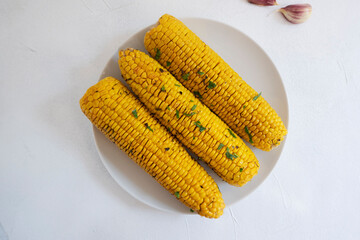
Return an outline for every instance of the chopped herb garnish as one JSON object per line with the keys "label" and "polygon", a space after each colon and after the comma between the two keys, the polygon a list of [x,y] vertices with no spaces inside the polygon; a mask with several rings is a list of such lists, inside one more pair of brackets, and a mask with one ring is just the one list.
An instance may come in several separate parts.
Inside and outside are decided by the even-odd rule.
{"label": "chopped herb garnish", "polygon": [[169,148],[165,148],[165,151],[169,151],[171,149]]}
{"label": "chopped herb garnish", "polygon": [[195,102],[192,100],[190,100],[190,102]]}
{"label": "chopped herb garnish", "polygon": [[208,83],[208,88],[211,89],[215,88],[216,86],[216,84],[214,82],[210,81]]}
{"label": "chopped herb garnish", "polygon": [[180,111],[176,110],[176,116],[179,120],[180,117],[179,112]]}
{"label": "chopped herb garnish", "polygon": [[176,85],[175,86],[180,87],[182,86],[178,84],[174,84]]}
{"label": "chopped herb garnish", "polygon": [[221,150],[224,146],[224,144],[220,143],[217,149],[217,150]]}
{"label": "chopped herb garnish", "polygon": [[233,160],[238,157],[235,153],[233,154],[230,153],[229,148],[228,149],[227,147],[226,152],[225,154],[228,159]]}
{"label": "chopped herb garnish", "polygon": [[158,69],[161,70],[159,71],[163,73],[164,71],[162,68]]}
{"label": "chopped herb garnish", "polygon": [[132,115],[133,114],[135,118],[138,118],[137,112],[136,109],[132,111]]}
{"label": "chopped herb garnish", "polygon": [[249,142],[252,143],[253,143],[252,137],[247,126],[245,126],[245,131],[249,137]]}
{"label": "chopped herb garnish", "polygon": [[175,198],[180,198],[180,195],[178,191],[173,194],[177,197]]}
{"label": "chopped herb garnish", "polygon": [[165,88],[164,84],[161,88],[161,91],[164,92],[166,91]]}
{"label": "chopped herb garnish", "polygon": [[170,110],[170,106],[167,106],[166,109],[169,110]]}
{"label": "chopped herb garnish", "polygon": [[193,111],[196,109],[197,105],[192,105],[194,106],[190,109]]}
{"label": "chopped herb garnish", "polygon": [[200,75],[204,75],[204,72],[198,71],[197,73]]}
{"label": "chopped herb garnish", "polygon": [[194,212],[194,210],[192,209],[190,209],[190,212]]}
{"label": "chopped herb garnish", "polygon": [[257,100],[261,95],[263,93],[261,92],[253,98],[253,101]]}
{"label": "chopped herb garnish", "polygon": [[185,73],[187,74],[182,75],[182,77],[184,80],[188,80],[190,73]]}
{"label": "chopped herb garnish", "polygon": [[193,92],[195,96],[196,97],[200,99],[202,99],[202,94],[201,96],[200,92],[196,91]]}
{"label": "chopped herb garnish", "polygon": [[147,87],[149,86],[145,86],[145,89],[149,88]]}
{"label": "chopped herb garnish", "polygon": [[244,110],[246,107],[246,105],[244,105],[243,108]]}
{"label": "chopped herb garnish", "polygon": [[169,61],[167,61],[166,64],[167,67],[171,65],[171,62]]}
{"label": "chopped herb garnish", "polygon": [[171,128],[169,127],[167,127],[167,130],[171,132]]}
{"label": "chopped herb garnish", "polygon": [[235,138],[237,138],[235,134],[231,131],[232,130],[228,128],[229,133]]}
{"label": "chopped herb garnish", "polygon": [[155,48],[154,51],[156,52],[155,59],[158,60],[160,59],[161,53],[159,49],[157,48]]}
{"label": "chopped herb garnish", "polygon": [[152,132],[153,132],[153,128],[152,130],[151,127],[147,124],[149,123],[145,123],[145,127],[151,131]]}
{"label": "chopped herb garnish", "polygon": [[195,112],[191,112],[190,114],[186,113],[184,113],[182,114],[188,117],[190,117],[196,114]]}
{"label": "chopped herb garnish", "polygon": [[201,125],[200,121],[198,121],[194,123],[198,128],[199,126],[200,132],[201,132],[207,129]]}
{"label": "chopped herb garnish", "polygon": [[240,172],[244,171],[243,170],[243,168],[240,168]]}

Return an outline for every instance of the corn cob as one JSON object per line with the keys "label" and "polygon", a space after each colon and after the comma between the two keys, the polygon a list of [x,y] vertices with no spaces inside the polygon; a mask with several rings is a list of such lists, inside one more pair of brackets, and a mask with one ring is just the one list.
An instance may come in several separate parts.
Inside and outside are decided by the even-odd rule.
{"label": "corn cob", "polygon": [[99,129],[113,142],[121,149],[125,151],[129,156],[149,174],[153,177],[167,190],[187,206],[196,211],[201,215],[210,218],[217,218],[222,215],[225,205],[217,185],[211,176],[193,159],[190,156],[177,140],[159,123],[152,117],[148,111],[121,82],[111,77],[102,80],[87,91],[80,101],[80,105],[83,112],[95,126]]}
{"label": "corn cob", "polygon": [[158,24],[147,33],[144,40],[145,46],[148,52],[159,61],[162,66],[167,69],[187,88],[198,95],[202,101],[207,106],[223,120],[238,134],[257,148],[267,151],[280,144],[287,132],[286,128],[278,115],[265,100],[264,98],[253,89],[218,55],[197,36],[180,21],[172,16],[165,14],[159,20]]}
{"label": "corn cob", "polygon": [[130,49],[119,52],[119,64],[123,77],[131,87],[134,92],[155,116],[164,125],[186,146],[199,157],[203,160],[225,181],[235,186],[242,186],[249,181],[258,172],[259,164],[254,154],[238,136],[232,132],[230,128],[205,106],[189,91],[156,61],[146,54],[137,50]]}

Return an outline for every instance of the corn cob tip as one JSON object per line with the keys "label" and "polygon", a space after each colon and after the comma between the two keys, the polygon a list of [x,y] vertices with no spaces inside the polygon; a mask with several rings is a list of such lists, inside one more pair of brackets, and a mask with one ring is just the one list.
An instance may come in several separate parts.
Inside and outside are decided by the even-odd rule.
{"label": "corn cob tip", "polygon": [[132,52],[136,49],[132,48],[127,48],[123,50],[119,50],[119,59],[121,59],[121,58],[126,56],[126,51]]}

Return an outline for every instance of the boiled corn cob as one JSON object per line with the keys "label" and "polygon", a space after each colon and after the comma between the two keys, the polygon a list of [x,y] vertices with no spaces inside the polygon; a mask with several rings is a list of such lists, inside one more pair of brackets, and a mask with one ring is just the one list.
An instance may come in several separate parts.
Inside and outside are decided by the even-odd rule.
{"label": "boiled corn cob", "polygon": [[224,206],[225,206],[220,192],[217,185],[211,176],[193,159],[190,156],[177,140],[159,123],[152,117],[148,111],[121,82],[109,76],[87,90],[87,91],[80,101],[81,108],[84,113],[97,128],[101,130],[104,134],[120,148],[126,152],[129,156],[149,174],[153,177],[167,190],[187,206],[201,215],[210,218],[217,218],[222,215]]}
{"label": "boiled corn cob", "polygon": [[158,60],[163,67],[167,69],[187,88],[201,98],[202,102],[206,105],[222,119],[238,134],[257,148],[267,151],[280,144],[287,132],[286,128],[278,115],[265,100],[262,96],[253,89],[217,54],[180,21],[172,16],[165,14],[159,20],[158,24],[145,35],[144,43],[147,50],[151,55]]}
{"label": "boiled corn cob", "polygon": [[232,132],[230,128],[205,106],[189,91],[156,61],[146,54],[137,50],[129,49],[124,51],[119,51],[119,66],[123,76],[134,92],[148,108],[159,120],[164,125],[186,146],[199,157],[205,161],[221,178],[230,184],[237,186],[242,186],[250,180],[258,172],[259,164],[254,154],[238,136]]}

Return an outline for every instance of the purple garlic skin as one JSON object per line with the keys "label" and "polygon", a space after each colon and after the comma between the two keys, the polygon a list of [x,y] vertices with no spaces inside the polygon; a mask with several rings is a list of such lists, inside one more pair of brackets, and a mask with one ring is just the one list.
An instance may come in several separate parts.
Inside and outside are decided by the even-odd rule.
{"label": "purple garlic skin", "polygon": [[289,5],[279,10],[288,21],[294,24],[297,24],[305,22],[310,16],[312,12],[312,6],[309,4],[295,4],[293,5]]}
{"label": "purple garlic skin", "polygon": [[269,6],[278,5],[276,1],[277,0],[248,0],[248,2],[254,4],[264,6]]}

